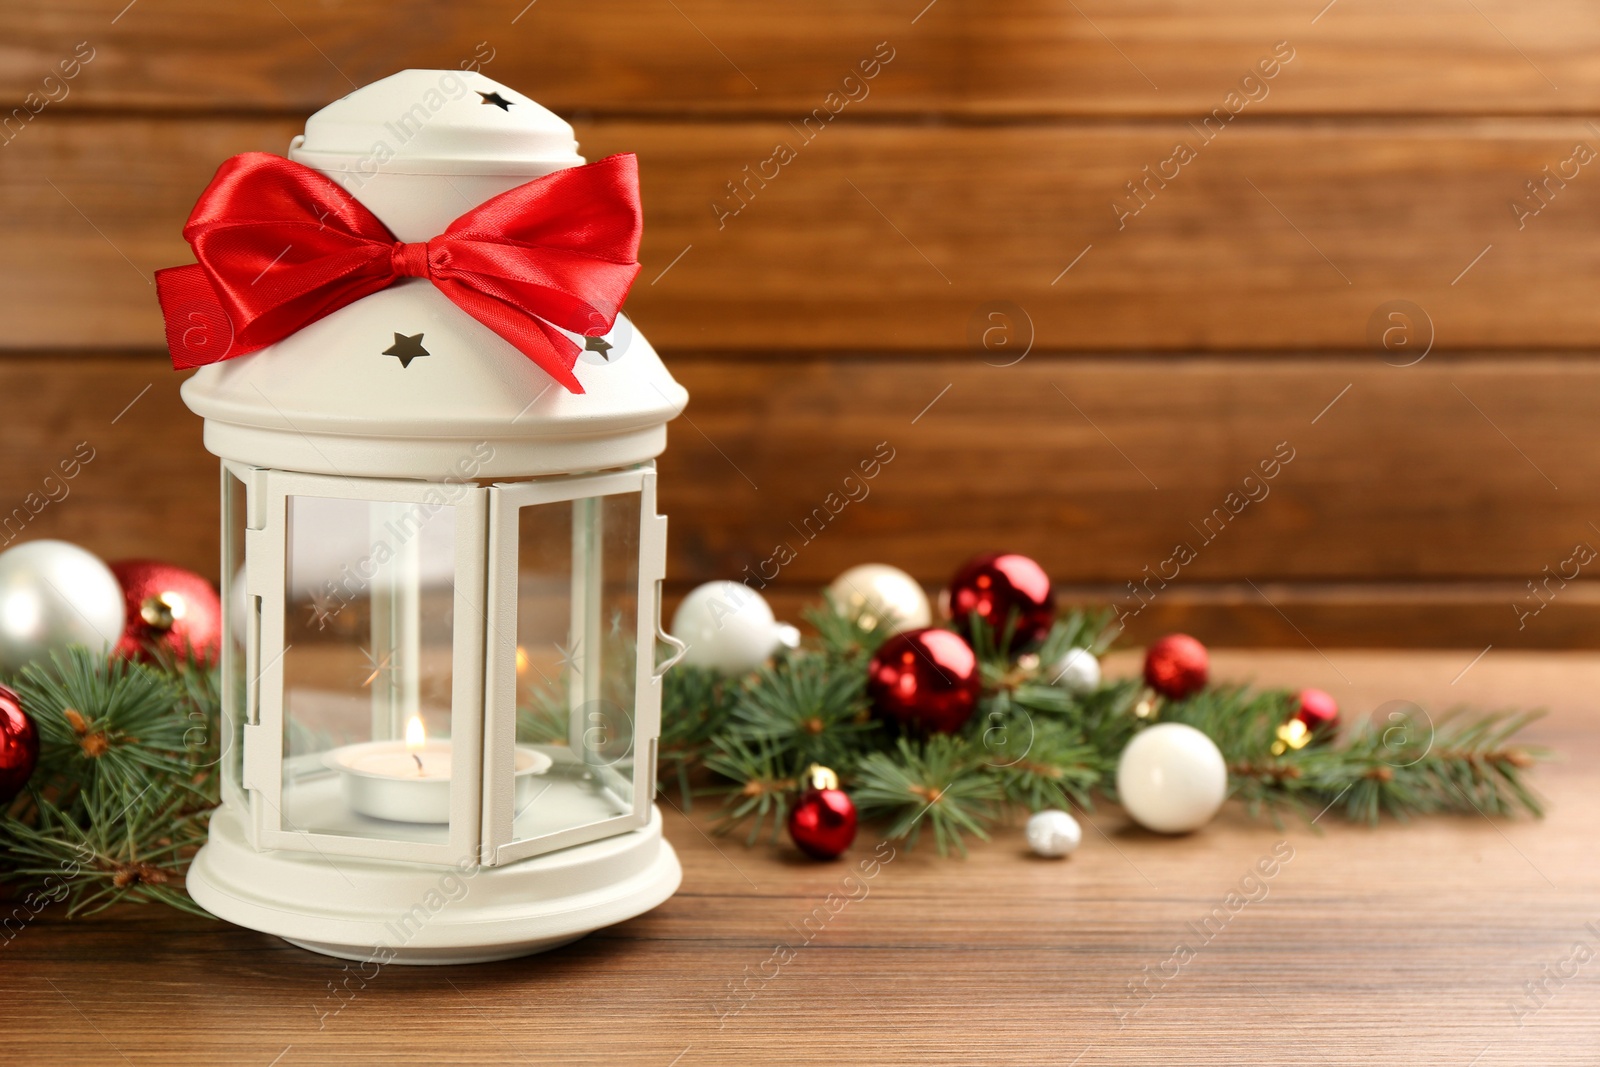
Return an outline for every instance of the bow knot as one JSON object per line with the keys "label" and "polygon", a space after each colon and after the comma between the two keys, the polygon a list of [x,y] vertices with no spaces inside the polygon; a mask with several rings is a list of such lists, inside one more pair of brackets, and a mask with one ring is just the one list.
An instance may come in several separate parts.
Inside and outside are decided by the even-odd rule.
{"label": "bow knot", "polygon": [[396,275],[402,277],[428,278],[430,275],[428,242],[396,242],[391,249],[391,268]]}
{"label": "bow knot", "polygon": [[265,153],[245,153],[224,163],[197,203],[184,230],[198,263],[156,272],[172,363],[182,370],[254,352],[404,277],[426,278],[463,311],[499,334],[573,393],[584,391],[572,372],[580,349],[568,334],[593,335],[609,331],[637,273],[640,218],[636,158],[629,153],[554,172],[497,195],[456,219],[443,233],[426,242],[402,242],[369,210],[330,178],[297,163]]}

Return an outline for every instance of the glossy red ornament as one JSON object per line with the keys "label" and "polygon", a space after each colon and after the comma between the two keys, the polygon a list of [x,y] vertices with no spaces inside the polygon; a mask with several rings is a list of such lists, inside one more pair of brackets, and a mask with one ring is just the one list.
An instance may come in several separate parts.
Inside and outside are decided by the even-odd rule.
{"label": "glossy red ornament", "polygon": [[214,661],[221,647],[222,610],[218,594],[206,578],[184,568],[154,560],[134,559],[111,563],[111,569],[122,585],[125,599],[125,627],[114,652],[122,657],[147,661],[152,658],[152,648],[161,648],[181,659],[191,647],[198,660]]}
{"label": "glossy red ornament", "polygon": [[980,694],[980,680],[976,655],[966,641],[953,631],[936,628],[925,628],[901,632],[883,643],[869,664],[867,691],[877,713],[913,730],[952,733],[964,725],[972,714]]}
{"label": "glossy red ornament", "polygon": [[1335,697],[1320,689],[1308,688],[1298,692],[1294,699],[1295,710],[1293,720],[1301,722],[1311,735],[1322,736],[1336,730],[1339,722],[1339,710]]}
{"label": "glossy red ornament", "polygon": [[857,833],[857,813],[854,803],[847,793],[837,787],[837,779],[829,772],[825,772],[824,782],[832,782],[832,787],[807,789],[792,810],[788,820],[788,831],[796,846],[814,859],[825,860],[836,858],[850,846]]}
{"label": "glossy red ornament", "polygon": [[9,688],[0,685],[0,803],[7,803],[18,794],[34,772],[39,757],[39,737],[34,723],[25,711],[17,694]]}
{"label": "glossy red ornament", "polygon": [[1159,694],[1171,700],[1180,700],[1204,688],[1208,680],[1209,658],[1205,646],[1189,635],[1179,633],[1165,636],[1153,643],[1147,650],[1144,666],[1144,677],[1147,684]]}
{"label": "glossy red ornament", "polygon": [[1014,553],[991,553],[974,557],[961,567],[951,579],[942,602],[945,612],[959,631],[970,637],[970,616],[975,613],[992,629],[998,639],[1014,611],[1017,617],[1011,645],[1014,649],[1035,647],[1047,636],[1055,619],[1055,607],[1051,580],[1041,566],[1029,557]]}

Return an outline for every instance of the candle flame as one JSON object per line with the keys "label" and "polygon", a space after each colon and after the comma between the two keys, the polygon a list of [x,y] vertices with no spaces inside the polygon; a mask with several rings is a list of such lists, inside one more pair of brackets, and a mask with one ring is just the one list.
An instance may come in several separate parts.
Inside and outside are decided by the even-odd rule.
{"label": "candle flame", "polygon": [[424,726],[420,716],[414,714],[407,723],[405,738],[407,750],[416,750],[421,748],[425,745],[426,737]]}

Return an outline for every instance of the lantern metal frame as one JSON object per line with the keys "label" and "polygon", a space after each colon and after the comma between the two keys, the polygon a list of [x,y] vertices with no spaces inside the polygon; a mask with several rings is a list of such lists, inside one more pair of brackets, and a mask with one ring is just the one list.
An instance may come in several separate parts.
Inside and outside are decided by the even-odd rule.
{"label": "lantern metal frame", "polygon": [[[301,496],[402,504],[426,504],[439,483],[373,478],[346,478],[259,468],[224,460],[223,471],[246,485],[247,507],[260,524],[247,524],[245,558],[246,621],[244,699],[239,778],[229,782],[230,794],[249,808],[252,842],[257,849],[283,849],[449,865],[476,850],[490,867],[520,860],[645,826],[654,792],[663,674],[683,656],[684,645],[661,627],[660,592],[665,570],[666,518],[657,513],[654,463],[617,471],[496,484],[465,491],[457,500],[453,594],[456,604],[452,657],[452,781],[452,791],[448,841],[438,843],[350,836],[296,828],[283,812],[284,739],[287,710],[284,675],[290,499]],[[635,756],[627,814],[523,840],[514,840],[512,762],[516,740],[518,517],[524,507],[563,502],[576,503],[624,493],[639,493],[640,515],[635,670],[631,746]],[[583,632],[596,599],[590,585],[599,572],[592,559],[572,560],[574,631]],[[660,663],[644,653],[656,641],[674,650]],[[231,695],[238,682],[224,663],[223,692]]]}

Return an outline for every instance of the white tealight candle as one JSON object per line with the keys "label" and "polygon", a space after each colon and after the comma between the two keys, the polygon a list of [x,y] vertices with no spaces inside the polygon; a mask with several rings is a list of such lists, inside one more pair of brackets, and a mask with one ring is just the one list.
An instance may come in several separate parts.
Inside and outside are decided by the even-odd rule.
{"label": "white tealight candle", "polygon": [[353,756],[345,765],[349,770],[383,777],[406,778],[450,778],[452,754],[449,742],[431,742],[421,751],[388,749],[377,751],[367,751]]}
{"label": "white tealight candle", "polygon": [[[408,740],[389,740],[360,743],[331,750],[323,756],[325,764],[340,773],[343,796],[351,809],[365,816],[392,821],[428,824],[448,824],[450,820],[453,749],[449,740],[420,740],[420,728],[408,728]],[[514,749],[514,790],[517,804],[522,807],[532,796],[533,777],[548,771],[554,762],[549,755],[525,745]]]}

